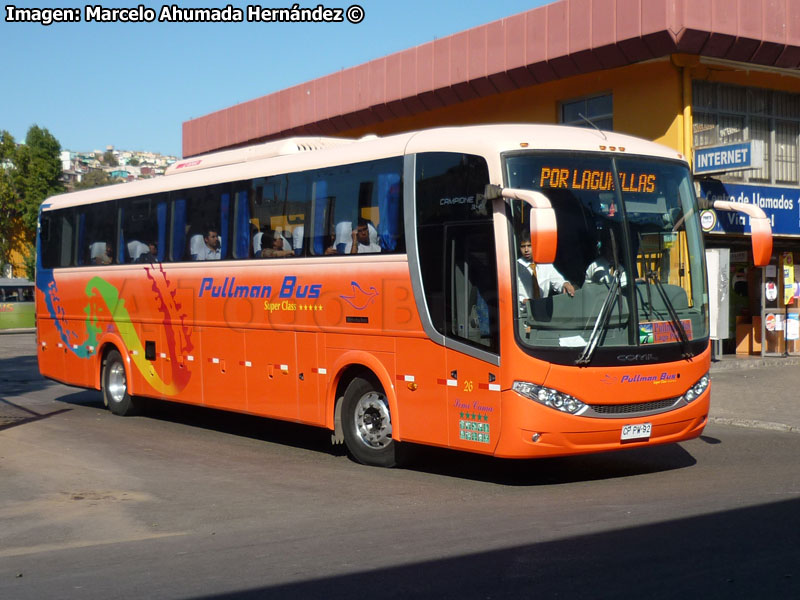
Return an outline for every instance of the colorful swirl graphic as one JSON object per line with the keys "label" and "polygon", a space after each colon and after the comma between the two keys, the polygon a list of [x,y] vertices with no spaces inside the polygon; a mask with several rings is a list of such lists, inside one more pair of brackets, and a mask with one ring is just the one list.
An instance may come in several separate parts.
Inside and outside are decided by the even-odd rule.
{"label": "colorful swirl graphic", "polygon": [[[161,312],[170,369],[159,375],[154,367],[154,363],[146,359],[144,346],[136,331],[124,299],[120,297],[119,291],[113,284],[98,276],[92,277],[86,285],[85,292],[88,302],[84,308],[86,334],[82,335],[70,328],[52,272],[40,282],[40,289],[44,290],[47,308],[64,343],[79,358],[88,358],[96,352],[98,336],[102,331],[99,325],[101,318],[109,318],[112,324],[107,328],[115,327],[129,352],[135,366],[153,388],[161,394],[168,396],[174,396],[187,386],[192,373],[186,366],[184,358],[192,352],[191,330],[187,316],[177,301],[177,290],[172,286],[162,266],[149,266],[145,266],[158,311]],[[82,337],[84,342],[77,343]]]}

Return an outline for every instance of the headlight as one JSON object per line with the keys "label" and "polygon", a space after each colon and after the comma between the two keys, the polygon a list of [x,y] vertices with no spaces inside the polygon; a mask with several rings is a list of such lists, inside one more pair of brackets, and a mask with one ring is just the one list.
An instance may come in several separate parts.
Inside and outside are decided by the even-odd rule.
{"label": "headlight", "polygon": [[579,414],[588,408],[587,405],[572,396],[547,387],[541,386],[527,382],[515,381],[512,387],[512,389],[522,396],[529,398],[539,403],[562,412],[575,415]]}
{"label": "headlight", "polygon": [[710,382],[709,374],[705,374],[692,386],[683,394],[682,398],[687,403],[691,403],[702,395],[706,390]]}

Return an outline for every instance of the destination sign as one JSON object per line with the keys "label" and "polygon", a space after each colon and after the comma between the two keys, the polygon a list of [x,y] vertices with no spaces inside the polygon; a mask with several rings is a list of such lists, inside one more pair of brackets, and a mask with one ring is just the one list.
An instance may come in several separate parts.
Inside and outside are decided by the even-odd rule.
{"label": "destination sign", "polygon": [[[579,190],[604,191],[610,191],[615,189],[613,172],[609,171],[575,168],[553,167],[542,167],[540,177],[540,184],[542,188],[555,188]],[[644,193],[653,193],[656,188],[656,174],[645,172],[641,173],[619,172],[620,185],[623,192]]]}

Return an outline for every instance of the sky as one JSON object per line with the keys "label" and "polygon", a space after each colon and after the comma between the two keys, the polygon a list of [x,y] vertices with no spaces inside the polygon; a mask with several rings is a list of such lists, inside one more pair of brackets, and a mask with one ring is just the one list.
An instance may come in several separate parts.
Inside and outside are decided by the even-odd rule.
{"label": "sky", "polygon": [[[182,122],[399,51],[534,8],[547,0],[402,0],[355,0],[364,9],[361,23],[291,23],[241,22],[230,23],[86,22],[85,2],[65,1],[38,2],[14,1],[16,8],[59,7],[77,9],[81,21],[49,24],[9,22],[8,2],[3,3],[0,24],[0,53],[4,65],[0,73],[0,130],[8,130],[18,142],[24,141],[28,129],[34,124],[49,130],[65,149],[76,151],[105,150],[106,146],[181,156]],[[282,0],[237,2],[223,0],[155,3],[148,0],[100,1],[103,9],[149,7],[158,15],[163,6],[224,8],[229,4],[244,10],[249,4],[269,8],[289,8],[295,3]],[[329,0],[325,7],[347,9],[351,1]],[[322,0],[298,3],[301,8],[316,8]]]}

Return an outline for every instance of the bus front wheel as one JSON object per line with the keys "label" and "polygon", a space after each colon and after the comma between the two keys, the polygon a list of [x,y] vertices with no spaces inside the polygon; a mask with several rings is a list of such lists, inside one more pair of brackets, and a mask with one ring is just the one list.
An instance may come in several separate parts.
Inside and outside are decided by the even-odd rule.
{"label": "bus front wheel", "polygon": [[344,394],[342,410],[342,428],[346,445],[354,459],[365,465],[385,467],[393,467],[397,465],[397,450],[398,444],[392,437],[392,423],[388,400],[379,386],[364,378],[356,377],[348,386]]}
{"label": "bus front wheel", "polygon": [[140,408],[136,398],[132,397],[127,390],[127,379],[125,365],[121,356],[117,350],[110,350],[103,363],[102,382],[102,390],[104,403],[113,414],[124,416],[130,416],[138,413]]}

